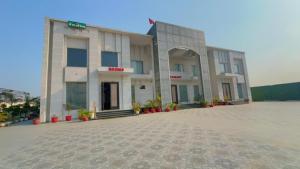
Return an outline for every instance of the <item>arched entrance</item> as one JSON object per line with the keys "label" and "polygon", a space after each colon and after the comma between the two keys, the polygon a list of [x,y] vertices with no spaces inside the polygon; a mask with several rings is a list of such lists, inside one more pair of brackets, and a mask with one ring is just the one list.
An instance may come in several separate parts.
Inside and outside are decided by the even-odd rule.
{"label": "arched entrance", "polygon": [[176,47],[168,50],[169,58],[170,77],[171,85],[171,97],[173,102],[180,104],[186,104],[199,103],[200,100],[204,98],[203,91],[203,86],[201,72],[200,56],[198,53],[191,49],[183,47]]}

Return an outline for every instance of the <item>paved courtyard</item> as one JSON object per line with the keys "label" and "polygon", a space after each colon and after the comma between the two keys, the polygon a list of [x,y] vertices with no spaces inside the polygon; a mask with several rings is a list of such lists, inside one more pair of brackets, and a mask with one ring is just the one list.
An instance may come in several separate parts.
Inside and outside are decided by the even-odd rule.
{"label": "paved courtyard", "polygon": [[36,126],[29,125],[0,128],[0,168],[6,168],[10,169],[17,168],[32,168],[36,169],[51,168],[72,168],[76,169],[93,168],[104,168],[111,169],[115,168],[136,169],[185,169],[189,168],[208,169],[300,169],[300,102],[266,102],[264,103],[253,103],[248,105],[226,106],[203,109],[192,109],[173,112],[150,114],[131,117],[105,120],[99,120],[87,122],[79,122],[51,124],[47,124]]}

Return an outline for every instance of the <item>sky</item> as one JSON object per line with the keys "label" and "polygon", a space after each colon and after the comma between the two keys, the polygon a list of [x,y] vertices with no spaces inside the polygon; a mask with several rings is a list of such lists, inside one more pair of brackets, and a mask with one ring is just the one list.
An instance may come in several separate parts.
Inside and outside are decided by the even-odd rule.
{"label": "sky", "polygon": [[250,86],[257,86],[300,81],[300,57],[299,53],[300,47],[300,0],[190,0],[95,0],[29,0],[25,1],[15,0],[1,0],[0,11],[0,87],[30,92],[32,96],[39,96],[40,92],[43,43],[44,18],[46,17],[83,22],[88,24],[138,33],[146,33],[150,27],[148,23],[148,18],[183,26],[198,29],[204,31],[207,45],[244,51],[246,56]]}

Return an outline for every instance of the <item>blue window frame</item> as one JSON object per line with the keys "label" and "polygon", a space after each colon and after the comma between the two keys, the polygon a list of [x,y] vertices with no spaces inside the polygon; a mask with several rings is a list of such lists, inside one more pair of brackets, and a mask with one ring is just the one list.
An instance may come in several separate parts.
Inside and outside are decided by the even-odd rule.
{"label": "blue window frame", "polygon": [[144,74],[143,67],[143,61],[133,60],[131,62],[131,66],[134,70],[134,73],[137,74]]}
{"label": "blue window frame", "polygon": [[101,52],[101,65],[105,67],[118,67],[118,53],[116,52],[110,52],[105,51]]}
{"label": "blue window frame", "polygon": [[70,105],[73,110],[76,109],[86,108],[87,101],[86,90],[87,90],[86,83],[84,82],[67,82],[66,85],[66,103]]}
{"label": "blue window frame", "polygon": [[85,49],[69,48],[67,48],[67,66],[72,67],[87,67],[87,50]]}

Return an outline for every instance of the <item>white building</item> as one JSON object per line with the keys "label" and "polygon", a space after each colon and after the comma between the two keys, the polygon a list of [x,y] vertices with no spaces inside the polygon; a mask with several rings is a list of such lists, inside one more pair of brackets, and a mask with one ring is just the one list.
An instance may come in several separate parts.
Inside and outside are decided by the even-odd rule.
{"label": "white building", "polygon": [[11,99],[7,98],[6,93],[8,93],[12,95],[13,97],[14,102],[13,105],[23,104],[26,100],[26,98],[30,98],[30,93],[22,91],[15,90],[3,88],[0,88],[0,103],[2,104],[6,104],[6,106],[10,106],[11,102],[10,104],[10,100]]}
{"label": "white building", "polygon": [[[210,101],[214,98],[224,99],[224,95],[230,100],[234,101],[247,99],[251,100],[245,58],[243,52],[207,47],[205,43],[204,32],[161,22],[156,22],[151,28],[147,34],[139,34],[104,28],[77,22],[46,18],[45,23],[41,102],[41,121],[48,121],[53,114],[63,119],[67,102],[72,106],[74,117],[78,108],[86,108],[91,110],[95,104],[98,112],[110,110],[126,110],[131,109],[132,102],[138,102],[144,105],[147,100],[155,98],[158,94],[162,96],[162,105],[172,102],[182,104],[189,104],[201,99]],[[226,56],[221,55],[217,52],[224,52]]]}

